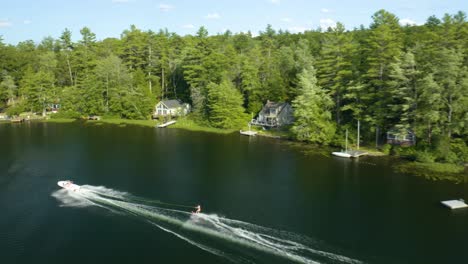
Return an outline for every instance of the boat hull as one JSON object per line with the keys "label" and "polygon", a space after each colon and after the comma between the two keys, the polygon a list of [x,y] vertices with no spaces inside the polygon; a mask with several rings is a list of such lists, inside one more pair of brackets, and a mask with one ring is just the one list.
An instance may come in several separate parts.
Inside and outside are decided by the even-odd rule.
{"label": "boat hull", "polygon": [[73,192],[79,191],[81,187],[80,186],[75,184],[70,181],[59,181],[57,182],[58,186],[59,186],[70,191],[75,191]]}
{"label": "boat hull", "polygon": [[351,154],[344,152],[332,152],[332,155],[340,157],[351,158],[352,156]]}

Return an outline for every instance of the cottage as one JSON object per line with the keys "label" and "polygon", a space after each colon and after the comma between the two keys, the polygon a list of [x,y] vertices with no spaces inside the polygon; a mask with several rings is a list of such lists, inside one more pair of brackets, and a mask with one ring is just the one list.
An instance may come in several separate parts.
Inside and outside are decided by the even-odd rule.
{"label": "cottage", "polygon": [[172,116],[172,117],[177,116],[182,116],[187,115],[190,111],[190,105],[186,103],[181,102],[183,101],[172,99],[174,100],[166,100],[160,101],[157,105],[156,103],[155,109],[153,115],[152,114],[153,119],[161,117]]}
{"label": "cottage", "polygon": [[286,125],[292,124],[294,120],[293,114],[293,110],[290,104],[284,102],[280,103],[274,102],[268,100],[267,102],[259,113],[256,119],[253,119],[251,122],[252,125],[267,127],[280,127]]}
{"label": "cottage", "polygon": [[387,144],[397,145],[404,146],[411,146],[415,145],[416,141],[416,138],[414,134],[411,130],[406,129],[400,130],[402,129],[396,129],[396,128],[387,132]]}
{"label": "cottage", "polygon": [[47,105],[47,107],[46,111],[53,113],[57,113],[61,107],[61,105],[57,103],[51,103]]}

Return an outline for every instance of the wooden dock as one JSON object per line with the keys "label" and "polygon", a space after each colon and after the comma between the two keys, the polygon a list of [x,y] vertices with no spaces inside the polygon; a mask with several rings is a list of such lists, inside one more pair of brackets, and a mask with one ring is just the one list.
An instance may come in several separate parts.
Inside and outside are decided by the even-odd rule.
{"label": "wooden dock", "polygon": [[244,131],[240,130],[240,134],[248,136],[254,136],[258,133],[255,131],[250,131],[252,130]]}
{"label": "wooden dock", "polygon": [[442,201],[441,203],[445,206],[453,210],[456,209],[458,209],[467,208],[468,206],[464,201],[463,199],[458,199],[460,200],[452,200]]}
{"label": "wooden dock", "polygon": [[25,119],[23,118],[15,118],[10,120],[12,124],[13,123],[21,123],[25,121]]}
{"label": "wooden dock", "polygon": [[368,153],[364,151],[354,150],[350,150],[346,152],[348,153],[352,156],[350,157],[356,158],[358,157],[367,155]]}
{"label": "wooden dock", "polygon": [[176,123],[176,121],[170,121],[162,124],[156,126],[159,128],[164,128],[168,126]]}

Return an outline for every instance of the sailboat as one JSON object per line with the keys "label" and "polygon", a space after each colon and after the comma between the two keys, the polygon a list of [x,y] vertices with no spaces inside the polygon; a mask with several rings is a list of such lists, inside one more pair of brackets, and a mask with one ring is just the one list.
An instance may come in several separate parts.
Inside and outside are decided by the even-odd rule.
{"label": "sailboat", "polygon": [[331,154],[336,156],[349,158],[353,156],[351,153],[348,153],[348,131],[346,128],[346,136],[345,149],[344,153],[343,151],[339,152],[331,152],[333,153]]}
{"label": "sailboat", "polygon": [[332,156],[333,155],[341,157],[352,158],[350,157],[356,158],[367,154],[367,152],[361,151],[359,150],[360,134],[360,122],[358,119],[357,126],[357,150],[352,150],[348,151],[348,131],[346,128],[346,136],[345,151],[337,152],[332,152]]}

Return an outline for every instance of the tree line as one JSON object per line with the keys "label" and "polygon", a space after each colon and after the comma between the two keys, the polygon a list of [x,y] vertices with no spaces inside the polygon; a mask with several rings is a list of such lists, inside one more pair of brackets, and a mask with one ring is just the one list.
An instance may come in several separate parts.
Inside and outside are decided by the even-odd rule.
{"label": "tree line", "polygon": [[13,45],[5,44],[0,40],[0,108],[12,115],[27,111],[43,113],[51,103],[61,103],[61,116],[105,115],[131,119],[148,119],[156,102],[161,99],[177,98],[190,103],[194,111],[191,118],[206,125],[223,128],[238,128],[245,125],[251,114],[255,115],[267,100],[291,102],[294,107],[296,121],[289,129],[296,139],[320,144],[336,142],[347,128],[355,132],[357,119],[361,124],[363,140],[372,141],[375,137],[380,138],[389,130],[414,131],[426,159],[453,162],[466,162],[468,130],[468,26],[465,13],[447,14],[440,18],[430,16],[423,26],[401,26],[396,16],[384,10],[374,13],[371,25],[347,30],[341,22],[326,30],[312,30],[296,34],[281,30],[276,31],[269,25],[257,36],[248,33],[226,33],[210,36],[203,26],[194,35],[181,36],[167,31],[143,31],[132,25],[117,38],[108,38],[97,42],[95,34],[87,26],[80,30],[81,39],[74,43],[71,30],[65,29],[59,38],[46,37],[38,45],[30,40]]}

